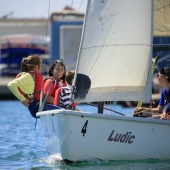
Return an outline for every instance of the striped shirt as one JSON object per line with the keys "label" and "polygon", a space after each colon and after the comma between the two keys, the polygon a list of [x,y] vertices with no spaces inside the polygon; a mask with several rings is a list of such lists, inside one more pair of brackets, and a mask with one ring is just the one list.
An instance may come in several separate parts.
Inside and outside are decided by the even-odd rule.
{"label": "striped shirt", "polygon": [[59,106],[63,108],[65,108],[70,105],[71,101],[69,100],[71,100],[71,96],[72,88],[70,85],[68,85],[62,89],[60,94],[59,101]]}

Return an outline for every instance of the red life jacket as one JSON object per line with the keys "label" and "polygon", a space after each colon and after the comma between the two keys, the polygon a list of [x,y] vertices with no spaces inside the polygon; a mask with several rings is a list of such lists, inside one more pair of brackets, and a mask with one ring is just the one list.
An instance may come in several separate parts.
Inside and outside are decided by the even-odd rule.
{"label": "red life jacket", "polygon": [[[60,96],[61,92],[64,88],[68,88],[66,87],[61,87],[57,89],[55,95],[54,101],[54,105],[59,106],[60,100]],[[73,108],[76,107],[77,103],[75,102],[73,102],[72,105]]]}
{"label": "red life jacket", "polygon": [[[32,70],[31,72],[28,73],[32,75],[33,75],[35,83],[35,86],[33,94],[34,94],[34,99],[39,100],[40,100],[40,93],[43,87],[43,78],[42,74],[33,72]],[[28,99],[29,99],[28,94],[26,94],[19,88],[18,87],[19,92],[25,97]],[[22,74],[23,73],[18,73],[20,74],[17,74],[16,78],[20,77]],[[30,93],[29,95],[31,95]]]}
{"label": "red life jacket", "polygon": [[[61,80],[60,81],[50,82],[53,83],[53,84],[50,91],[51,92],[51,96],[54,97],[55,97],[55,94],[58,88],[59,89],[61,87],[65,87],[66,86],[66,82]],[[50,80],[53,81],[53,77],[51,77],[53,76],[49,77],[45,79],[44,78],[43,84],[45,84],[45,82]]]}

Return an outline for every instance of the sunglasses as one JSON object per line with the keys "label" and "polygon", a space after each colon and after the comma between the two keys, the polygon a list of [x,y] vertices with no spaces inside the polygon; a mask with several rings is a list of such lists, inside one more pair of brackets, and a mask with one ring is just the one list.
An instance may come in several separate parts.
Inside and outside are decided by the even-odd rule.
{"label": "sunglasses", "polygon": [[158,79],[160,77],[167,77],[165,75],[161,74],[157,74]]}

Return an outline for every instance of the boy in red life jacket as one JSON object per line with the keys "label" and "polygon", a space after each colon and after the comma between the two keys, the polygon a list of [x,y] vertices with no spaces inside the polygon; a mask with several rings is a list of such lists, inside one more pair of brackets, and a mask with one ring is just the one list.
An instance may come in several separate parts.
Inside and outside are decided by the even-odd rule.
{"label": "boy in red life jacket", "polygon": [[75,109],[77,103],[73,103],[71,104],[71,100],[72,86],[74,78],[75,72],[74,70],[70,70],[72,71],[67,71],[66,74],[66,79],[67,85],[66,87],[62,87],[57,90],[55,94],[54,105],[56,105],[57,107],[57,105],[63,108],[68,109],[69,106],[71,105],[71,108],[74,109]]}
{"label": "boy in red life jacket", "polygon": [[[43,91],[44,95],[47,95],[47,97],[46,101],[48,104],[52,104],[53,106],[54,102],[55,93],[58,88],[66,86],[65,77],[65,75],[66,71],[65,66],[63,62],[58,60],[55,60],[51,66],[49,70],[49,78],[45,79],[43,85]],[[50,110],[54,108],[48,108]],[[51,105],[48,105],[48,106],[49,107]]]}
{"label": "boy in red life jacket", "polygon": [[31,114],[34,118],[36,118],[36,114],[39,108],[40,93],[42,89],[43,81],[43,77],[40,73],[41,68],[42,66],[42,62],[39,56],[37,55],[32,55],[25,58],[23,58],[21,64],[21,73],[17,75],[16,79],[12,80],[14,81],[9,82],[7,86],[12,93],[21,101],[24,106],[28,107],[29,110]]}

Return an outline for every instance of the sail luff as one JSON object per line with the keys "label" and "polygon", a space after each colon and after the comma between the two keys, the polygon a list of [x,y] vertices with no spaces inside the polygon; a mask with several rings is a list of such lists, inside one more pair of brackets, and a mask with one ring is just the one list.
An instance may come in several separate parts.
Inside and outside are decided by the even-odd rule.
{"label": "sail luff", "polygon": [[88,13],[90,3],[89,2],[91,1],[88,0],[87,4],[86,13],[84,18],[84,22],[82,32],[82,36],[81,37],[79,49],[78,54],[77,60],[76,64],[75,73],[73,84],[73,87],[75,87],[75,85],[77,77],[78,72],[77,71],[80,59],[80,55],[82,46],[82,44],[84,37],[84,31],[87,17],[86,19],[86,16]]}

